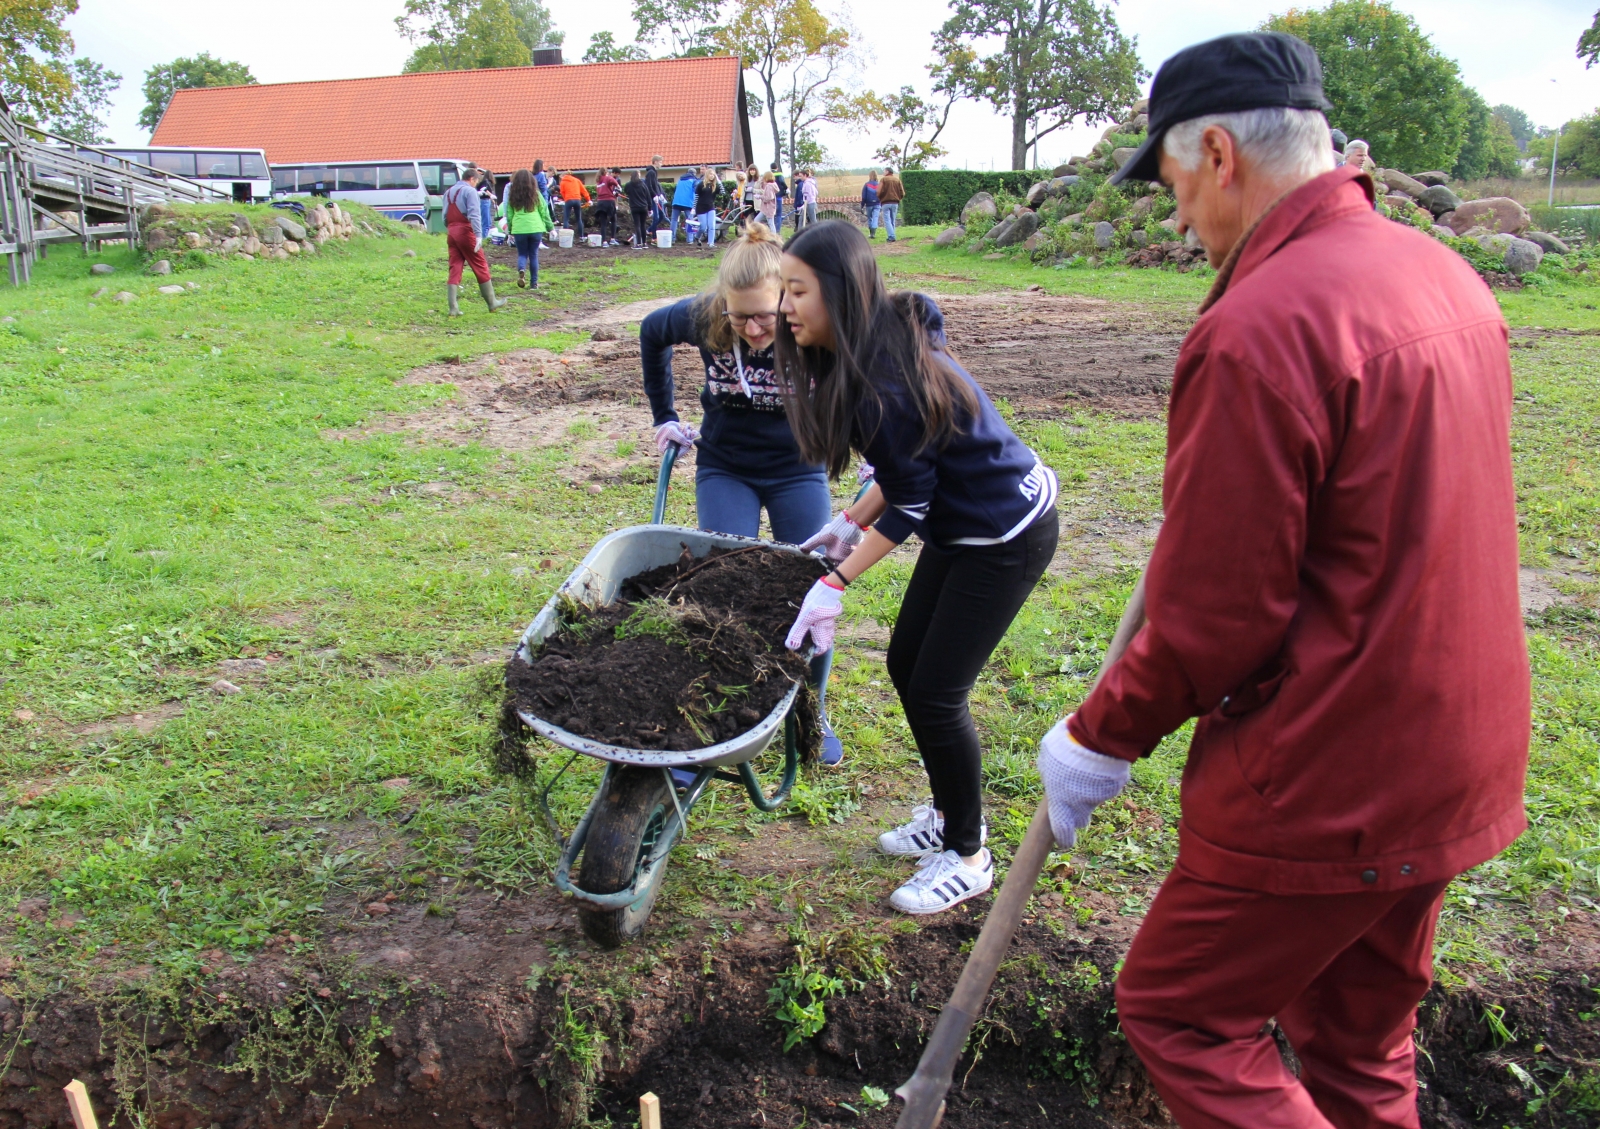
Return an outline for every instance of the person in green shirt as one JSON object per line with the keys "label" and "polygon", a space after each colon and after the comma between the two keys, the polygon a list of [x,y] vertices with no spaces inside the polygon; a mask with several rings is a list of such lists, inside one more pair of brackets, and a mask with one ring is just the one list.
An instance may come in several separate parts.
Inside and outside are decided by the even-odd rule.
{"label": "person in green shirt", "polygon": [[538,288],[538,253],[544,234],[554,229],[547,201],[537,190],[532,172],[522,168],[513,175],[501,208],[501,216],[506,222],[506,232],[514,240],[517,252],[518,288]]}

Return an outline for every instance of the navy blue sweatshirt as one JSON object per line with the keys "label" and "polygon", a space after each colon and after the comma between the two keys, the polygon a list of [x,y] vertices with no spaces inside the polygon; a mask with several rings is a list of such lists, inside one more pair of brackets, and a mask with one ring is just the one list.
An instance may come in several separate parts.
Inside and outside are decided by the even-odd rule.
{"label": "navy blue sweatshirt", "polygon": [[[1010,429],[981,388],[948,353],[944,359],[975,392],[979,407],[976,416],[962,419],[962,428],[941,448],[933,444],[916,453],[924,423],[894,371],[873,374],[882,405],[867,403],[857,413],[858,451],[875,469],[875,478],[889,506],[873,527],[896,544],[915,533],[925,542],[940,547],[1002,543],[1015,537],[1054,506],[1058,491],[1056,476]],[[927,295],[917,295],[930,336],[940,348],[945,342],[942,313]]]}
{"label": "navy blue sweatshirt", "polygon": [[[641,323],[640,344],[644,384],[656,427],[679,418],[674,406],[673,345],[685,344],[699,346],[706,380],[700,395],[703,413],[697,463],[752,478],[780,478],[819,471],[823,468],[803,462],[789,425],[775,374],[772,349],[750,352],[736,336],[737,352],[713,353],[702,344],[697,308],[700,298],[690,297],[651,313]],[[741,364],[745,383],[740,381]]]}

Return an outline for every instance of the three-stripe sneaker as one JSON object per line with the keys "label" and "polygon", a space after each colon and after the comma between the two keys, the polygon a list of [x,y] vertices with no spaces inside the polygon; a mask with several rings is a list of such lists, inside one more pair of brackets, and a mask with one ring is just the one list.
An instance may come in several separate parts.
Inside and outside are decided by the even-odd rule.
{"label": "three-stripe sneaker", "polygon": [[[938,815],[931,799],[914,807],[909,821],[880,835],[878,840],[880,851],[888,855],[919,858],[942,851],[944,847],[943,837],[944,819]],[[980,825],[980,845],[986,842],[987,830],[986,821]]]}
{"label": "three-stripe sneaker", "polygon": [[920,863],[917,873],[891,895],[890,902],[894,908],[910,914],[927,914],[942,911],[989,890],[993,885],[994,869],[992,854],[985,848],[978,866],[968,866],[953,849],[926,856]]}

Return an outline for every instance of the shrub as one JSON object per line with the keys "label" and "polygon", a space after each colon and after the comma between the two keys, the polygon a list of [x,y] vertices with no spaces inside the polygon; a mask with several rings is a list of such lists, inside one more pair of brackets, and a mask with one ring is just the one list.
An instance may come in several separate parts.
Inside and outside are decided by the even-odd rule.
{"label": "shrub", "polygon": [[1024,198],[1034,183],[1050,177],[1049,171],[982,172],[965,170],[907,170],[901,175],[907,195],[901,209],[901,222],[905,224],[946,224],[956,222],[964,205],[978,191],[986,191],[995,196],[998,204],[1002,196],[1017,199]]}

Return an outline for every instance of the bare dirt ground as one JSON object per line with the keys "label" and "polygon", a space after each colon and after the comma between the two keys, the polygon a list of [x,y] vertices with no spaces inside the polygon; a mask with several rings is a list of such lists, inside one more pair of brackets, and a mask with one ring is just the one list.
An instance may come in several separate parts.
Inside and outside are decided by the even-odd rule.
{"label": "bare dirt ground", "polygon": [[[660,904],[651,931],[671,944],[600,954],[583,939],[572,904],[543,882],[524,893],[457,888],[328,905],[320,941],[283,936],[247,964],[212,952],[193,999],[171,1001],[166,1015],[128,1015],[122,1001],[136,979],[105,977],[94,1000],[49,989],[0,1001],[0,1129],[69,1125],[59,1087],[80,1077],[106,1112],[117,1088],[140,1095],[159,1129],[526,1127],[633,1124],[641,1092],[661,1096],[665,1125],[711,1129],[893,1125],[897,1106],[874,1111],[862,1087],[888,1091],[908,1076],[982,922],[988,899],[974,901],[911,933],[886,910],[849,922],[811,921],[813,931],[833,930],[833,970],[856,981],[848,995],[827,1002],[823,1033],[785,1054],[767,991],[796,954],[788,933],[797,913],[784,891],[826,866],[871,866],[871,833],[904,807],[904,781],[875,779],[861,786],[862,810],[843,828],[783,819],[717,856],[713,865],[778,892],[736,905],[705,897],[693,914]],[[1070,903],[1057,892],[1038,896],[957,1077],[947,1126],[1128,1127],[1172,1124],[1116,1028],[1110,982],[1139,920],[1137,908],[1080,887]],[[577,490],[655,471],[633,328],[659,301],[581,311],[538,328],[586,331],[590,339],[559,356],[539,349],[416,369],[404,381],[454,385],[453,398],[423,413],[371,422],[366,428],[519,450],[561,444],[575,453],[566,473]],[[1044,419],[1088,407],[1136,418],[1159,418],[1185,322],[1181,314],[1086,299],[1010,293],[941,297],[953,350],[987,388],[1024,418]],[[1577,1067],[1600,1060],[1600,1030],[1577,1018],[1593,1008],[1600,939],[1592,923],[1548,913],[1518,959],[1538,975],[1433,991],[1421,1012],[1423,1122],[1429,1129],[1580,1122],[1526,1115],[1526,1096],[1505,1066],[1512,1059],[1484,1018],[1494,1006],[1522,1045],[1537,1042]],[[1094,518],[1065,539],[1060,567],[1108,570],[1143,559],[1157,525]],[[273,1082],[239,1057],[278,1028],[328,1030],[330,1059],[291,1082]],[[380,1028],[369,1085],[340,1090],[338,1055],[375,1014]],[[337,828],[342,847],[404,851],[405,828],[365,823]],[[1563,600],[1560,574],[1524,572],[1524,609],[1538,615]],[[844,650],[881,662],[888,630],[863,624],[840,633]],[[682,348],[674,356],[682,393],[698,387],[698,353]],[[153,729],[181,706],[100,724]],[[604,1035],[589,1057],[575,1031]],[[0,922],[0,975],[8,968]],[[217,671],[238,682],[252,672]]]}

